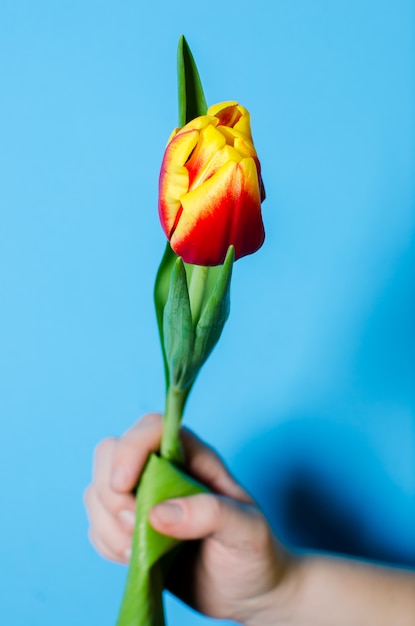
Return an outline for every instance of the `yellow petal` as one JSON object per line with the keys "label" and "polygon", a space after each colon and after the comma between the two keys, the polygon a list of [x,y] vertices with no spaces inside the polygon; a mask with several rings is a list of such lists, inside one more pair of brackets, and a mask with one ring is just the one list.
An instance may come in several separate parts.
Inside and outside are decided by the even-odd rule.
{"label": "yellow petal", "polygon": [[213,105],[208,109],[207,114],[211,116],[214,116],[222,110],[229,107],[230,106],[237,106],[239,102],[233,101],[227,101]]}
{"label": "yellow petal", "polygon": [[237,137],[235,140],[234,147],[242,157],[251,157],[255,158],[257,155],[255,148],[253,144],[250,140],[245,137],[241,138]]}
{"label": "yellow petal", "polygon": [[241,116],[236,124],[235,123],[234,129],[247,137],[252,141],[252,137],[250,123],[250,115],[247,109],[242,106],[238,106],[238,109],[241,114]]}
{"label": "yellow petal", "polygon": [[179,134],[184,133],[190,130],[201,130],[208,126],[215,126],[218,124],[218,120],[214,116],[206,115],[197,117],[190,121],[184,126],[179,130]]}
{"label": "yellow petal", "polygon": [[211,125],[201,129],[198,142],[191,156],[186,164],[189,174],[189,187],[194,188],[199,185],[207,178],[211,163],[226,144],[226,140],[218,130]]}
{"label": "yellow petal", "polygon": [[[234,146],[237,150],[238,142],[243,142],[252,146],[250,150],[251,154],[256,154],[254,146],[250,135],[246,135],[239,131],[233,128],[229,128],[221,125],[217,127],[218,132],[221,132],[226,139],[228,145]],[[248,149],[246,147],[245,151]]]}

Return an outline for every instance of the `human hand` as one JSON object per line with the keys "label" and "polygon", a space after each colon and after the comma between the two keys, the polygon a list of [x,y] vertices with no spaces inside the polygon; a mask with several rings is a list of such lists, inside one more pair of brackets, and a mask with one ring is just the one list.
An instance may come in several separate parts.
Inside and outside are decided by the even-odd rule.
{"label": "human hand", "polygon": [[[160,533],[188,541],[174,563],[167,584],[172,592],[198,611],[212,617],[233,620],[246,624],[276,624],[276,615],[280,614],[282,620],[286,609],[292,560],[288,553],[275,539],[265,518],[252,499],[232,477],[217,454],[187,429],[182,429],[181,435],[186,461],[187,472],[208,487],[213,493],[169,500],[154,506],[149,515],[150,524]],[[119,439],[105,439],[96,449],[92,484],[85,491],[85,502],[90,522],[90,539],[97,550],[105,557],[121,563],[128,563],[134,526],[135,502],[133,492],[150,453],[158,451],[162,429],[161,415],[150,414],[141,419]]]}

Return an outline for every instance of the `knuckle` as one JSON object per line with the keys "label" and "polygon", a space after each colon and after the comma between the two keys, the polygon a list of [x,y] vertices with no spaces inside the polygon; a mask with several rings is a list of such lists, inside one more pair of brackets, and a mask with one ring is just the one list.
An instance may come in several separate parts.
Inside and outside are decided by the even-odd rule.
{"label": "knuckle", "polygon": [[127,549],[131,546],[132,541],[131,537],[124,533],[119,532],[115,533],[112,533],[111,536],[106,537],[106,543],[114,554],[121,560],[125,558],[125,554]]}
{"label": "knuckle", "polygon": [[149,413],[138,419],[127,431],[126,430],[119,441],[124,441],[125,439],[134,438],[141,432],[148,429],[161,429],[162,425],[162,415],[158,413]]}
{"label": "knuckle", "polygon": [[161,434],[162,426],[162,414],[150,413],[142,417],[117,440],[117,444],[114,448],[114,463],[119,462],[120,460],[125,454],[135,456],[138,444],[145,445],[145,442],[158,438]]}
{"label": "knuckle", "polygon": [[94,493],[94,488],[92,484],[91,484],[84,490],[83,497],[83,501],[85,506],[88,510],[91,508],[92,502],[94,496],[93,491]]}
{"label": "knuckle", "polygon": [[224,514],[225,510],[225,504],[223,498],[215,496],[210,494],[206,494],[205,496],[210,518],[213,520],[217,520],[221,518]]}
{"label": "knuckle", "polygon": [[138,423],[139,425],[139,423],[150,426],[157,426],[161,425],[162,419],[162,415],[159,413],[148,413],[141,418]]}
{"label": "knuckle", "polygon": [[92,527],[90,527],[87,534],[90,542],[95,548],[97,548],[96,543],[96,537]]}
{"label": "knuckle", "polygon": [[117,439],[113,437],[108,437],[103,440],[97,444],[95,448],[94,455],[95,461],[99,461],[102,458],[106,457],[111,450],[113,450],[117,442]]}
{"label": "knuckle", "polygon": [[125,560],[126,556],[127,549],[131,549],[132,542],[124,540],[121,544],[121,541],[114,551],[120,561]]}
{"label": "knuckle", "polygon": [[218,466],[217,462],[212,462],[212,457],[217,459],[217,456],[214,450],[206,445],[206,447],[198,453],[198,455],[192,458],[189,463],[190,470],[197,470],[199,474],[203,475],[204,479],[210,483],[208,484],[214,484],[220,476],[222,470],[222,466]]}
{"label": "knuckle", "polygon": [[119,562],[123,559],[119,559],[118,555],[114,554],[110,547],[105,544],[102,540],[100,536],[95,533],[94,530],[90,530],[88,534],[89,541],[93,547],[98,553],[100,556],[111,561],[115,562]]}
{"label": "knuckle", "polygon": [[268,546],[269,546],[272,541],[272,535],[267,521],[263,514],[257,509],[253,507],[252,513],[255,525],[254,542],[256,550],[261,551]]}
{"label": "knuckle", "polygon": [[119,560],[125,559],[125,553],[132,543],[132,538],[127,534],[120,531],[92,524],[88,532],[88,536],[90,541],[98,552],[108,557],[109,554],[115,555]]}
{"label": "knuckle", "polygon": [[100,542],[93,528],[88,529],[88,538],[91,544],[97,552],[104,556],[106,556],[105,555]]}
{"label": "knuckle", "polygon": [[108,459],[110,459],[113,453],[118,439],[110,437],[112,438],[107,438],[98,443],[94,451],[94,470],[103,466],[108,463]]}

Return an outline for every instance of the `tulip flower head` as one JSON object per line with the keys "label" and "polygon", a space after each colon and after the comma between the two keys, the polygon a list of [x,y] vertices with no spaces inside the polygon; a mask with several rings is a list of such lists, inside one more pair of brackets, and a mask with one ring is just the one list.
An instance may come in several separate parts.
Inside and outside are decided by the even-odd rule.
{"label": "tulip flower head", "polygon": [[197,265],[211,266],[223,264],[229,245],[234,245],[236,259],[252,253],[260,248],[264,240],[264,230],[261,213],[261,203],[265,197],[259,161],[252,141],[249,112],[236,102],[225,102],[210,107],[205,115],[193,119],[182,128],[174,130],[166,148],[161,168],[159,184],[159,214],[162,226],[172,248],[185,262]]}

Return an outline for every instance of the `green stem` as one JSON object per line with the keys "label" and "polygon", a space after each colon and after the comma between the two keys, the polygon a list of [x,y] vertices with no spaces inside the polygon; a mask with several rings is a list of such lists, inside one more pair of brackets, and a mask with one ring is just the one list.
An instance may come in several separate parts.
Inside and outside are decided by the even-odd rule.
{"label": "green stem", "polygon": [[166,400],[165,414],[163,420],[163,430],[160,451],[162,457],[176,464],[183,465],[184,461],[184,457],[179,435],[180,428],[186,397],[186,391],[182,389],[173,386],[168,389]]}
{"label": "green stem", "polygon": [[[168,388],[166,399],[166,404],[163,425],[163,431],[160,450],[161,457],[179,465],[183,465],[184,461],[184,457],[179,435],[180,428],[184,407],[188,393],[188,389],[172,386]],[[195,328],[200,317],[206,288],[209,268],[204,266],[198,266],[194,265],[188,289],[193,326]]]}
{"label": "green stem", "polygon": [[209,267],[195,265],[192,272],[189,287],[189,296],[193,325],[195,327],[199,319],[206,287]]}

